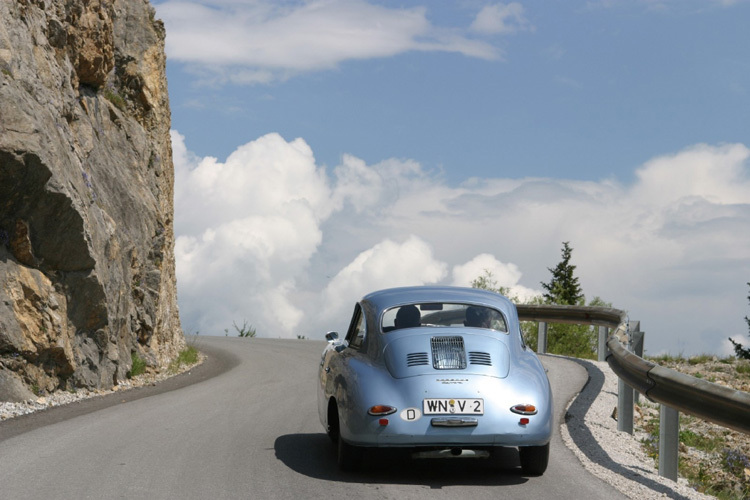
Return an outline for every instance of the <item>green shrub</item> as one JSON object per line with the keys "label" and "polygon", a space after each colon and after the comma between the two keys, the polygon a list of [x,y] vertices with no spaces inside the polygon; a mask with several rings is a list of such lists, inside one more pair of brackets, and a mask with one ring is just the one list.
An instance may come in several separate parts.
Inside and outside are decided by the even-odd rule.
{"label": "green shrub", "polygon": [[578,325],[557,323],[548,325],[547,340],[548,341],[548,353],[587,359],[596,359],[597,353],[598,333],[596,329],[587,325]]}
{"label": "green shrub", "polygon": [[233,322],[233,326],[238,333],[238,337],[247,337],[251,338],[256,336],[256,329],[251,325],[247,326],[247,321],[244,321],[242,328],[238,327],[236,323]]}

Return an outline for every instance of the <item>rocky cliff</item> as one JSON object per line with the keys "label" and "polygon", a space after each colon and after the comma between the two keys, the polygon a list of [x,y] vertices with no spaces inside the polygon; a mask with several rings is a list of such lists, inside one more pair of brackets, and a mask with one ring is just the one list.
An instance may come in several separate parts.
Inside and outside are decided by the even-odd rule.
{"label": "rocky cliff", "polygon": [[134,353],[152,365],[163,365],[184,346],[177,308],[173,245],[173,170],[169,132],[170,115],[165,68],[164,29],[147,0],[0,0],[0,255],[0,400],[24,397],[32,387],[35,393],[73,387],[110,388],[126,377]]}

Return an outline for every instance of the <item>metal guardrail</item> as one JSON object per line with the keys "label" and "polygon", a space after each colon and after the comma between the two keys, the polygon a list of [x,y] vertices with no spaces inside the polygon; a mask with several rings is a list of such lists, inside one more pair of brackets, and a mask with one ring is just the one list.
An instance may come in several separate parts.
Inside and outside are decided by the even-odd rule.
{"label": "metal guardrail", "polygon": [[609,352],[606,359],[615,374],[628,385],[644,395],[649,399],[693,416],[745,433],[750,435],[750,393],[732,389],[675,371],[645,360],[627,350],[621,341],[627,340],[627,320],[625,311],[609,308],[580,306],[530,305],[516,305],[519,317],[523,321],[537,321],[601,325],[613,329],[607,341]]}

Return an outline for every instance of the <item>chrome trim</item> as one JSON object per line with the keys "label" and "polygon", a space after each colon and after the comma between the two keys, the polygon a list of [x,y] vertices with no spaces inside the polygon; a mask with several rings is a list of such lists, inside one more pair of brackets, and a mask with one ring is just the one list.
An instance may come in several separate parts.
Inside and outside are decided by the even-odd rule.
{"label": "chrome trim", "polygon": [[478,425],[478,419],[474,417],[440,417],[436,418],[431,418],[431,425],[437,427],[469,427]]}
{"label": "chrome trim", "polygon": [[509,409],[513,413],[526,416],[532,415],[536,415],[538,412],[537,408],[533,411],[519,410],[515,407],[519,405],[515,405]]}

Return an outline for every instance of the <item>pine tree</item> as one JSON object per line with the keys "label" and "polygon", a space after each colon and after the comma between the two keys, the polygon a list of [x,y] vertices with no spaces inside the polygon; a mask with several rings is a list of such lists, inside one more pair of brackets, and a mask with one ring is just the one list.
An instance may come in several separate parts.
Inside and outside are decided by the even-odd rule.
{"label": "pine tree", "polygon": [[[548,326],[548,353],[591,359],[595,358],[598,335],[594,328],[587,325],[580,325],[555,323]],[[574,273],[576,266],[570,263],[572,250],[568,242],[563,242],[561,262],[554,268],[547,268],[553,274],[549,283],[541,283],[547,292],[543,296],[544,301],[549,304],[566,305],[585,305],[585,298],[578,280]],[[604,302],[597,297],[592,301],[592,305],[597,305]]]}
{"label": "pine tree", "polygon": [[571,305],[581,304],[585,300],[577,277],[573,275],[577,266],[570,264],[572,249],[568,242],[563,242],[562,255],[562,261],[554,268],[547,268],[552,274],[551,282],[547,283],[542,282],[541,285],[548,292],[543,295],[545,300],[550,304]]}

